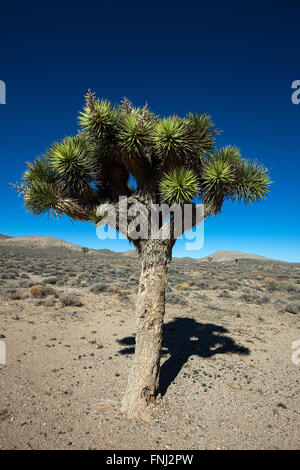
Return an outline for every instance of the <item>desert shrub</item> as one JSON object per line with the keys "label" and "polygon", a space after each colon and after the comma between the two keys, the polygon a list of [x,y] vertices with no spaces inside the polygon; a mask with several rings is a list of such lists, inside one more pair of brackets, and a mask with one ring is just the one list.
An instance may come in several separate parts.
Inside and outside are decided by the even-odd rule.
{"label": "desert shrub", "polygon": [[7,295],[7,299],[12,300],[22,300],[28,297],[28,295],[16,292],[15,293],[11,293]]}
{"label": "desert shrub", "polygon": [[34,284],[31,280],[23,279],[25,280],[22,280],[18,282],[18,286],[21,288],[29,288],[35,285]]}
{"label": "desert shrub", "polygon": [[65,306],[81,306],[83,305],[80,299],[79,299],[75,296],[67,294],[64,294],[60,296],[59,299]]}
{"label": "desert shrub", "polygon": [[49,284],[53,285],[58,283],[57,282],[59,281],[59,278],[57,277],[52,277],[45,279],[43,282],[43,284]]}
{"label": "desert shrub", "polygon": [[294,314],[296,314],[300,313],[300,302],[297,302],[293,303],[287,303],[282,310],[283,311]]}
{"label": "desert shrub", "polygon": [[237,279],[229,279],[227,282],[227,284],[234,287],[235,288],[239,286],[241,286],[241,281],[240,281]]}
{"label": "desert shrub", "polygon": [[270,302],[270,297],[266,295],[260,295],[262,296],[257,296],[256,302],[259,304],[266,303]]}
{"label": "desert shrub", "polygon": [[106,291],[108,287],[106,284],[100,283],[96,283],[92,285],[89,290],[94,293],[98,293]]}
{"label": "desert shrub", "polygon": [[209,283],[206,283],[208,282],[197,280],[199,281],[195,281],[194,284],[195,285],[199,288],[203,289],[206,290],[204,289],[209,289]]}
{"label": "desert shrub", "polygon": [[257,295],[257,294],[247,291],[245,292],[239,296],[239,299],[248,302],[255,302],[259,304],[266,303],[270,301],[270,298],[266,295]]}
{"label": "desert shrub", "polygon": [[193,296],[195,299],[204,300],[208,300],[208,297],[204,294],[196,293],[195,292]]}
{"label": "desert shrub", "polygon": [[119,283],[121,284],[119,284],[124,290],[124,288],[127,289],[133,288],[133,286],[136,287],[136,284],[133,284],[132,282],[125,280],[120,280]]}
{"label": "desert shrub", "polygon": [[251,302],[255,301],[257,297],[257,295],[248,291],[244,291],[239,297],[239,299],[244,301]]}
{"label": "desert shrub", "polygon": [[226,290],[223,290],[222,292],[218,294],[218,297],[227,298],[232,298],[231,294]]}
{"label": "desert shrub", "polygon": [[82,296],[82,294],[78,289],[74,288],[70,288],[67,293],[70,295],[81,296]]}
{"label": "desert shrub", "polygon": [[9,279],[9,278],[8,274],[4,273],[3,273],[1,274],[0,275],[0,279]]}
{"label": "desert shrub", "polygon": [[300,290],[298,286],[292,283],[280,283],[280,287],[279,285],[280,290],[288,292],[299,292],[299,290]]}
{"label": "desert shrub", "polygon": [[11,269],[7,269],[7,271],[6,271],[8,275],[12,275],[16,277],[20,276],[19,275],[18,271],[15,269],[9,268]]}
{"label": "desert shrub", "polygon": [[192,286],[190,284],[186,283],[181,283],[176,285],[176,289],[180,291],[184,290],[188,290],[192,289]]}
{"label": "desert shrub", "polygon": [[109,291],[107,292],[113,293],[117,293],[118,291],[118,290],[117,286],[113,285],[112,285],[110,286],[109,286],[107,290]]}
{"label": "desert shrub", "polygon": [[9,286],[5,286],[7,287],[3,289],[3,293],[7,294],[9,293],[13,293],[17,292],[17,289],[15,285],[7,285]]}
{"label": "desert shrub", "polygon": [[29,275],[25,273],[21,273],[20,275],[19,273],[19,278],[26,279],[30,279]]}
{"label": "desert shrub", "polygon": [[40,285],[36,285],[36,286],[31,287],[30,292],[31,296],[38,299],[43,298],[45,295],[45,290],[44,286]]}
{"label": "desert shrub", "polygon": [[275,301],[279,304],[287,304],[288,302],[288,300],[284,298],[279,298]]}
{"label": "desert shrub", "polygon": [[53,306],[55,304],[55,300],[52,298],[46,298],[48,299],[43,299],[36,302],[36,305],[41,305],[49,307]]}
{"label": "desert shrub", "polygon": [[235,290],[238,286],[238,285],[234,283],[230,283],[228,280],[228,282],[220,284],[220,283],[213,284],[211,288],[213,290],[219,289],[228,290]]}
{"label": "desert shrub", "polygon": [[255,290],[256,291],[263,291],[263,288],[258,285],[254,285],[256,284],[252,285],[247,285],[247,287],[248,287]]}
{"label": "desert shrub", "polygon": [[0,275],[0,278],[5,279],[15,279],[17,276],[15,274],[11,273],[4,273]]}
{"label": "desert shrub", "polygon": [[57,295],[57,293],[55,289],[49,286],[44,286],[44,294],[45,296],[50,295]]}
{"label": "desert shrub", "polygon": [[275,279],[271,278],[265,278],[263,281],[263,283],[268,291],[272,291],[279,290],[279,284]]}
{"label": "desert shrub", "polygon": [[33,272],[35,271],[35,267],[33,267],[29,265],[28,267],[27,265],[26,272],[34,273]]}
{"label": "desert shrub", "polygon": [[176,304],[184,305],[187,303],[185,299],[173,292],[169,292],[167,293],[166,294],[165,299],[167,303]]}
{"label": "desert shrub", "polygon": [[130,293],[131,295],[131,291],[129,290],[121,289],[123,290],[117,290],[116,293],[117,293],[119,297],[127,297]]}

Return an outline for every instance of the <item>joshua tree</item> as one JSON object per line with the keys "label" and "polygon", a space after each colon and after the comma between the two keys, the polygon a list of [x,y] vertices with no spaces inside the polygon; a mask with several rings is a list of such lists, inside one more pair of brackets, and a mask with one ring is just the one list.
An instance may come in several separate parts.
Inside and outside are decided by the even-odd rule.
{"label": "joshua tree", "polygon": [[[197,202],[204,205],[204,218],[219,213],[225,200],[236,200],[251,203],[265,197],[269,190],[270,181],[267,170],[261,164],[243,159],[237,146],[228,146],[216,149],[215,138],[218,132],[207,114],[190,113],[184,119],[177,115],[161,118],[150,111],[147,104],[143,108],[134,107],[128,99],[124,98],[120,105],[114,106],[108,101],[96,99],[89,89],[84,107],[79,118],[81,129],[76,136],[64,138],[61,142],[53,144],[42,157],[37,158],[33,163],[28,163],[21,185],[16,186],[24,196],[26,209],[37,215],[47,212],[57,215],[65,214],[72,219],[97,223],[100,219],[98,209],[106,220],[108,205],[118,208],[119,196],[125,196],[129,208],[137,202],[147,207],[163,203],[184,205],[191,204],[194,218]],[[137,327],[135,357],[121,409],[128,417],[146,417],[149,413],[150,403],[155,403],[159,395],[160,356],[165,305],[165,294],[168,266],[176,239],[172,212],[168,222],[171,228],[169,238],[148,236],[133,239],[128,228],[132,219],[128,216],[127,229],[120,225],[119,216],[115,222],[110,221],[116,230],[122,231],[137,249],[141,266],[136,312]],[[161,216],[159,229],[166,223]],[[150,217],[143,223],[150,224]]]}
{"label": "joshua tree", "polygon": [[89,248],[85,247],[82,247],[82,252],[85,257],[88,253],[89,252]]}

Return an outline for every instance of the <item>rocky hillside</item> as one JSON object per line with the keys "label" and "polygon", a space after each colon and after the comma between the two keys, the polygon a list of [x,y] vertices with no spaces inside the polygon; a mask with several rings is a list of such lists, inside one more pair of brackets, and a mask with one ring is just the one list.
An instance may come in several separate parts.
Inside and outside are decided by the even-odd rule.
{"label": "rocky hillside", "polygon": [[269,258],[255,254],[248,253],[244,253],[239,251],[234,251],[220,250],[210,255],[203,258],[203,260],[208,260],[209,257],[213,258],[213,261],[220,262],[234,261],[236,259],[258,259],[265,260],[269,259]]}
{"label": "rocky hillside", "polygon": [[[82,247],[55,237],[41,236],[7,237],[9,236],[0,234],[0,243],[18,247],[43,249],[48,248],[65,248],[78,251],[82,251]],[[248,259],[267,260],[268,258],[259,255],[248,253],[243,253],[239,251],[234,251],[220,250],[210,255],[199,259],[205,261],[212,257],[214,262],[224,262],[233,261],[236,259]],[[117,254],[124,256],[134,257],[137,255],[136,250],[132,249]],[[91,249],[90,251],[96,252],[100,252],[104,254],[115,254],[113,250],[105,249],[95,250]],[[192,259],[185,256],[185,260]]]}

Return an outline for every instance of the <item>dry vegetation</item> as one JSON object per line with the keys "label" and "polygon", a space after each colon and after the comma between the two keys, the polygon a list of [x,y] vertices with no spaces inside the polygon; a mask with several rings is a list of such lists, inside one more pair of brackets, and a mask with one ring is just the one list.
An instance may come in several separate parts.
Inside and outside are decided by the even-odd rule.
{"label": "dry vegetation", "polygon": [[239,448],[250,449],[299,448],[300,390],[299,366],[291,362],[291,343],[300,338],[300,265],[253,259],[223,262],[188,260],[174,260],[171,265],[166,298],[167,302],[162,359],[161,388],[163,399],[153,412],[153,421],[149,423],[128,422],[119,415],[119,405],[125,386],[134,348],[135,325],[134,310],[139,271],[136,257],[92,252],[87,254],[58,247],[35,249],[20,246],[0,246],[0,336],[7,346],[7,365],[0,365],[0,449],[37,449],[66,448],[89,449],[184,449]]}

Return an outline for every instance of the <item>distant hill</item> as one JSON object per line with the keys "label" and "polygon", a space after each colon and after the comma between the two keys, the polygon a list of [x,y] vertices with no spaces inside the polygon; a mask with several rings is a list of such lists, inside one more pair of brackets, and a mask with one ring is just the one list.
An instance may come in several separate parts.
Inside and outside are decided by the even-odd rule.
{"label": "distant hill", "polygon": [[123,256],[137,256],[137,250],[135,249],[130,249],[126,251],[119,253]]}
{"label": "distant hill", "polygon": [[[64,248],[77,251],[81,251],[83,247],[58,238],[46,236],[35,236],[11,237],[1,234],[0,235],[0,244],[10,246],[18,246],[18,247],[43,249],[48,248]],[[270,258],[250,253],[243,253],[239,251],[234,251],[220,250],[210,255],[213,259],[214,262],[226,262],[233,261],[236,259],[248,259],[267,260]],[[109,255],[115,255],[135,257],[137,256],[137,252],[135,249],[131,249],[124,252],[118,253],[108,249],[90,249],[91,252]],[[200,261],[208,261],[209,256],[197,259]],[[195,260],[195,258],[183,257],[184,261]]]}
{"label": "distant hill", "polygon": [[[4,235],[0,235],[0,244],[1,246],[5,245],[13,247],[14,246],[18,247],[31,248],[41,249],[52,248],[65,248],[70,250],[81,251],[83,247],[63,240],[62,239],[48,236],[35,236],[13,237],[9,237]],[[107,255],[113,255],[117,253],[113,251],[108,249],[89,249],[90,253],[91,252],[99,253]]]}
{"label": "distant hill", "polygon": [[63,247],[75,250],[81,250],[82,247],[65,241],[61,239],[52,237],[44,236],[33,236],[15,237],[11,237],[2,236],[0,240],[0,244],[6,244],[9,246],[17,246],[31,248],[44,248]]}
{"label": "distant hill", "polygon": [[236,259],[255,259],[266,260],[271,259],[260,255],[259,255],[248,253],[243,253],[239,251],[234,251],[220,250],[212,254],[200,259],[207,261],[209,257],[213,258],[213,261],[220,262],[232,261]]}

